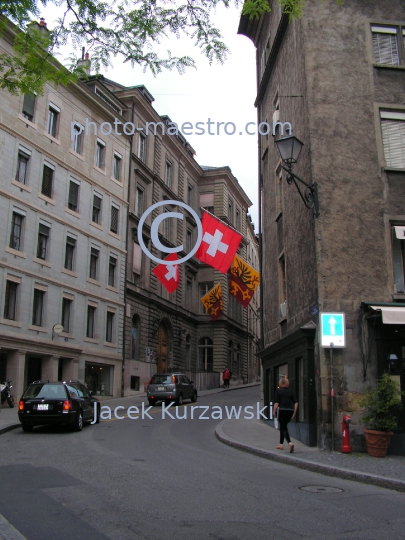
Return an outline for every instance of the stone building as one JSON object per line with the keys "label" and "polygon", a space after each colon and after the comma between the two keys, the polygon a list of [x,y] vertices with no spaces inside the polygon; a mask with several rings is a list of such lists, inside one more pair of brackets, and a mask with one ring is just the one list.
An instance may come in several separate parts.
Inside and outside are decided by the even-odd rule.
{"label": "stone building", "polygon": [[[60,380],[79,379],[97,394],[121,396],[122,362],[122,332],[124,316],[124,285],[126,252],[127,194],[129,159],[129,137],[114,135],[103,122],[113,123],[115,118],[121,119],[126,105],[100,83],[90,82],[73,84],[66,88],[45,85],[44,95],[12,95],[0,89],[0,205],[3,218],[0,233],[0,380],[10,377],[13,381],[14,394],[18,399],[28,382],[38,379]],[[16,28],[9,22],[0,43],[1,50],[11,53]]]}
{"label": "stone building", "polygon": [[[352,447],[356,450],[365,448],[358,400],[368,386],[373,385],[380,374],[387,370],[405,390],[405,291],[404,287],[405,163],[405,4],[400,0],[381,0],[377,2],[349,1],[339,5],[333,0],[306,4],[304,18],[291,22],[275,0],[270,0],[271,11],[256,21],[241,17],[239,32],[250,38],[257,49],[258,82],[256,102],[258,122],[291,122],[294,134],[305,144],[293,172],[309,183],[318,182],[321,215],[316,219],[305,207],[294,186],[287,184],[274,140],[283,136],[280,123],[276,128],[276,136],[261,136],[259,144],[262,218],[262,307],[263,339],[261,353],[265,400],[271,402],[281,374],[288,375],[299,399],[299,430],[294,434],[307,444],[330,448],[333,431],[336,449],[340,448],[342,415],[351,414]],[[321,312],[344,312],[346,320],[346,348],[334,349],[332,369],[329,348],[319,347],[319,316]],[[405,455],[405,420],[402,413],[400,429],[395,435],[389,451]],[[331,379],[334,383],[334,397],[331,397]]]}
{"label": "stone building", "polygon": [[[252,226],[247,219],[247,212],[251,202],[228,167],[201,167],[195,159],[195,152],[180,132],[176,135],[167,133],[172,121],[166,116],[160,117],[152,106],[154,98],[143,85],[127,88],[104,78],[104,82],[117,97],[133,109],[133,123],[136,128],[132,143],[131,177],[129,195],[129,210],[125,340],[124,395],[130,395],[142,389],[154,372],[182,370],[201,388],[219,387],[222,372],[228,365],[233,373],[233,385],[257,379],[257,367],[254,374],[249,374],[248,365],[254,355],[257,338],[256,330],[248,332],[248,311],[228,295],[228,276],[221,273],[193,258],[180,265],[180,282],[177,290],[170,295],[152,272],[156,265],[141,249],[138,239],[138,226],[140,218],[152,204],[165,201],[181,201],[191,207],[200,217],[204,207],[244,235],[238,252],[246,260],[248,245],[251,251],[254,240],[249,237]],[[168,248],[183,245],[183,251],[178,254],[179,258],[190,252],[197,240],[196,223],[185,210],[185,220],[165,219],[159,229],[159,238]],[[224,315],[214,323],[205,310],[200,300],[217,282],[222,284]],[[183,210],[168,203],[148,214],[142,233],[145,244],[154,256],[163,259],[168,254],[157,250],[152,243],[150,231],[152,222],[160,213]],[[257,304],[254,311],[257,318]]]}

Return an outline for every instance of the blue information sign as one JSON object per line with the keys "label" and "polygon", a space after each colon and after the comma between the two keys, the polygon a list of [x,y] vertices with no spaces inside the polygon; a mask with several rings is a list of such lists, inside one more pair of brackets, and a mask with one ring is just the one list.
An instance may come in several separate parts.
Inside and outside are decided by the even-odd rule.
{"label": "blue information sign", "polygon": [[345,339],[345,313],[320,313],[320,343],[321,347],[339,347],[341,348],[346,346]]}

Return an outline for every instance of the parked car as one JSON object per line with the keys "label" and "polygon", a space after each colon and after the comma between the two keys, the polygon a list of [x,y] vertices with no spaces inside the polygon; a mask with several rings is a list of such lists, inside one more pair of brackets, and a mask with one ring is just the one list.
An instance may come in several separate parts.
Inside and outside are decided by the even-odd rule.
{"label": "parked car", "polygon": [[[97,402],[98,411],[100,411],[99,402],[83,384],[78,381],[57,382],[41,381],[38,380],[28,385],[19,402],[19,408],[18,413],[22,428],[26,432],[31,432],[34,426],[45,425],[67,425],[72,427],[77,431],[81,431],[84,423],[93,421],[94,415],[94,407]],[[99,415],[96,422],[99,423]]]}
{"label": "parked car", "polygon": [[147,391],[147,397],[150,405],[155,405],[156,402],[161,401],[169,402],[173,401],[177,403],[177,405],[181,405],[185,399],[190,399],[192,403],[197,401],[197,390],[193,382],[188,379],[183,373],[166,373],[164,374],[154,374],[150,382]]}

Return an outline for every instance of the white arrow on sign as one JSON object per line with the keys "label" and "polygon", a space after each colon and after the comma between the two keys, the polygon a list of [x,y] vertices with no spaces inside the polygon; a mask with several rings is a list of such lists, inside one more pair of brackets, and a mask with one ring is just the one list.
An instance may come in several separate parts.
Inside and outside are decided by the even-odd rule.
{"label": "white arrow on sign", "polygon": [[331,335],[335,335],[335,326],[337,322],[335,318],[333,317],[331,317],[328,322],[329,322],[330,328],[330,333]]}

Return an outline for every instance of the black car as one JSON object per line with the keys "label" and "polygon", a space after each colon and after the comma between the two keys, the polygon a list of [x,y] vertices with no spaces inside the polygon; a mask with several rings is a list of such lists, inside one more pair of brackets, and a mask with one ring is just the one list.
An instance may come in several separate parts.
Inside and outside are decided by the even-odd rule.
{"label": "black car", "polygon": [[[19,402],[19,409],[18,413],[22,428],[26,432],[31,432],[34,426],[45,425],[67,425],[72,427],[77,431],[81,431],[84,423],[93,421],[94,415],[94,408],[96,402],[99,412],[99,403],[98,399],[94,397],[84,385],[78,381],[57,382],[41,381],[35,381],[27,387]],[[99,416],[96,421],[99,422]]]}

